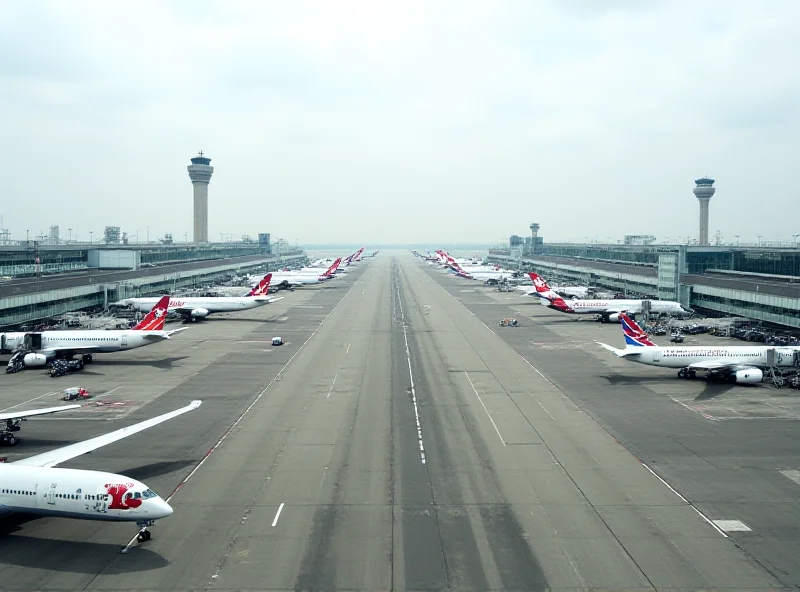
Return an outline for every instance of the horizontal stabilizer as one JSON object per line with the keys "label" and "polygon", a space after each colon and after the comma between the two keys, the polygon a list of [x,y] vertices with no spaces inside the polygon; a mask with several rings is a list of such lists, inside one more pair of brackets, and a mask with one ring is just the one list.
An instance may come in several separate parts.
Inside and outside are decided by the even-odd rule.
{"label": "horizontal stabilizer", "polygon": [[642,352],[637,350],[629,349],[622,350],[601,342],[594,342],[596,343],[605,349],[613,353],[618,357],[622,358],[627,357],[631,357],[641,355]]}

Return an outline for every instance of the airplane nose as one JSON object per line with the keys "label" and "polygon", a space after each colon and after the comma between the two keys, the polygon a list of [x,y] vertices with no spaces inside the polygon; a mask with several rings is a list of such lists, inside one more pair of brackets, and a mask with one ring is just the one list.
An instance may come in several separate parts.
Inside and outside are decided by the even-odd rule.
{"label": "airplane nose", "polygon": [[154,501],[154,519],[166,518],[173,514],[173,508],[164,500],[159,499]]}

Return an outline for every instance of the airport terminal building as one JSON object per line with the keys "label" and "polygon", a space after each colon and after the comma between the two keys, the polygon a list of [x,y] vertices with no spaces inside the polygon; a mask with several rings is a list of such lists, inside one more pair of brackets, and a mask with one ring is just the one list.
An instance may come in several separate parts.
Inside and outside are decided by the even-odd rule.
{"label": "airport terminal building", "polygon": [[513,241],[510,248],[489,250],[489,260],[509,268],[537,272],[545,277],[564,278],[621,292],[627,295],[673,300],[711,314],[740,316],[794,328],[800,328],[800,248],[791,248],[690,245],[620,244],[545,244],[540,239],[537,243]]}
{"label": "airport terminal building", "polygon": [[107,308],[109,303],[129,297],[156,295],[201,285],[227,275],[272,271],[286,266],[301,265],[307,260],[305,250],[279,243],[270,245],[269,234],[263,234],[258,241],[233,243],[125,244],[77,244],[30,245],[22,241],[18,244],[0,246],[0,329],[6,329],[83,309],[98,307]]}

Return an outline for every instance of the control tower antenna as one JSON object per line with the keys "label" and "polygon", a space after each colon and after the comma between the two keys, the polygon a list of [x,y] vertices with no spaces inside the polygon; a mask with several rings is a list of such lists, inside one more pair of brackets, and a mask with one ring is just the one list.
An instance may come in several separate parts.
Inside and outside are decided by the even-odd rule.
{"label": "control tower antenna", "polygon": [[193,231],[193,242],[198,243],[204,243],[208,242],[208,186],[215,168],[210,165],[211,159],[204,156],[201,150],[196,157],[191,159],[192,164],[187,167],[188,172],[193,186],[194,204]]}
{"label": "control tower antenna", "polygon": [[693,191],[699,202],[700,206],[699,229],[699,245],[708,245],[709,211],[709,201],[716,191],[713,185],[716,180],[705,177],[695,180],[696,186]]}

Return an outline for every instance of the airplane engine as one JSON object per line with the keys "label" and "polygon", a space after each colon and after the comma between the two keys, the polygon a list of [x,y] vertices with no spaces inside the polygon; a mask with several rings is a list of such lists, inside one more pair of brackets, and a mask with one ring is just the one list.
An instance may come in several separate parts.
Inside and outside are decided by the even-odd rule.
{"label": "airplane engine", "polygon": [[204,318],[208,316],[209,312],[207,309],[201,308],[196,308],[191,311],[191,316],[195,318]]}
{"label": "airplane engine", "polygon": [[47,358],[44,354],[31,353],[27,353],[23,358],[23,362],[25,367],[38,367],[45,366],[47,362]]}
{"label": "airplane engine", "polygon": [[738,370],[735,374],[735,382],[742,384],[758,384],[762,382],[763,378],[763,373],[760,369],[752,368],[753,369]]}
{"label": "airplane engine", "polygon": [[621,313],[612,313],[614,314],[609,314],[607,318],[609,322],[620,322],[620,317],[619,319]]}

